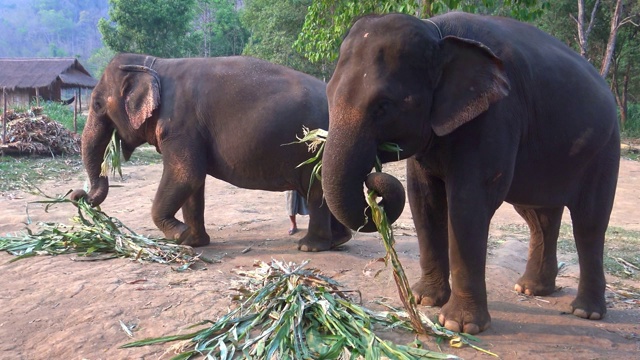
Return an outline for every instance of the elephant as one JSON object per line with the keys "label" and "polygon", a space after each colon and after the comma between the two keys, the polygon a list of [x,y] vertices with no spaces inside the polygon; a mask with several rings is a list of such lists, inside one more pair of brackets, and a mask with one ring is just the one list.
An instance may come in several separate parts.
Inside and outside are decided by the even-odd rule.
{"label": "elephant", "polygon": [[[83,163],[90,182],[90,191],[76,190],[70,195],[74,201],[84,197],[93,207],[101,204],[107,196],[109,188],[108,177],[99,175],[104,153],[115,128],[120,141],[124,159],[128,160],[136,147],[148,142],[162,155],[163,171],[151,211],[154,224],[170,239],[176,239],[181,245],[204,246],[211,242],[204,225],[204,205],[205,181],[207,174],[241,188],[275,191],[294,190],[308,198],[309,224],[307,234],[299,240],[298,249],[305,251],[325,251],[343,244],[351,238],[351,231],[335,220],[324,202],[320,182],[310,182],[313,166],[295,167],[311,157],[306,144],[295,143],[297,134],[302,132],[303,127],[327,129],[328,111],[325,82],[289,68],[250,57],[241,57],[164,59],[138,54],[123,54],[114,56],[92,93],[89,115],[82,135],[81,146]],[[181,208],[184,222],[174,217]]]}
{"label": "elephant", "polygon": [[[403,201],[392,176],[370,173],[378,156],[381,163],[406,159],[407,193],[419,244],[421,275],[411,287],[419,304],[440,307],[439,322],[450,330],[476,334],[490,327],[485,276],[488,235],[491,218],[503,202],[510,203],[529,225],[530,239],[526,270],[516,282],[515,291],[530,295],[547,295],[554,292],[557,273],[557,239],[565,206],[570,212],[579,259],[580,275],[577,295],[571,305],[574,316],[600,320],[606,313],[603,261],[604,239],[614,201],[620,158],[620,136],[615,101],[606,83],[592,65],[560,41],[534,27],[511,19],[452,12],[423,20],[404,14],[367,15],[354,22],[341,44],[336,68],[327,86],[329,126],[323,157],[323,190],[327,204],[338,220],[352,229],[376,230],[366,222],[362,182],[382,197],[381,205],[403,207],[392,204]],[[399,155],[380,150],[381,143],[396,143],[402,150]],[[388,221],[397,220],[397,211]]]}

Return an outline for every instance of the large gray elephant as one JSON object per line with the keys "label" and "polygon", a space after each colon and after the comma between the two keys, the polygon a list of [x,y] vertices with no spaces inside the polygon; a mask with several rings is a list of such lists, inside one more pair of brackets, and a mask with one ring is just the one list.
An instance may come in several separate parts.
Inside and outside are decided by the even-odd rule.
{"label": "large gray elephant", "polygon": [[386,192],[396,186],[379,174],[373,182],[368,178],[377,154],[383,162],[397,160],[397,156],[377,149],[382,142],[396,142],[403,150],[400,157],[407,158],[408,197],[419,241],[421,277],[412,287],[420,304],[442,306],[439,321],[449,329],[469,333],[484,331],[490,324],[485,283],[485,270],[489,225],[493,214],[503,201],[511,203],[528,224],[531,232],[527,269],[515,286],[516,291],[532,295],[548,295],[554,291],[557,272],[556,246],[564,206],[570,210],[580,267],[578,294],[572,304],[573,315],[596,320],[605,316],[603,257],[604,239],[615,194],[619,164],[620,140],[614,99],[605,81],[587,61],[556,39],[531,26],[513,20],[454,12],[424,20],[405,15],[367,16],[356,21],[341,45],[337,67],[327,87],[330,117],[328,137],[323,158],[323,187],[327,204],[338,220],[355,230],[365,223],[362,183],[367,181],[388,205],[396,201],[398,191]]}
{"label": "large gray elephant", "polygon": [[[295,190],[308,197],[309,231],[299,242],[299,249],[306,251],[319,251],[331,249],[349,240],[352,232],[334,219],[323,201],[321,187],[317,181],[309,188],[312,166],[295,167],[311,157],[305,144],[282,145],[295,141],[297,135],[301,135],[303,126],[313,129],[327,127],[328,117],[325,83],[306,74],[261,60],[247,57],[164,59],[134,54],[118,54],[108,65],[92,94],[89,116],[82,137],[82,157],[91,185],[90,192],[77,191],[72,194],[73,199],[84,197],[93,205],[102,204],[108,193],[108,178],[99,175],[106,147],[115,128],[122,143],[123,155],[127,161],[134,149],[144,143],[153,144],[162,155],[163,173],[152,207],[152,219],[166,237],[176,239],[182,244],[200,246],[209,244],[210,240],[204,225],[205,176],[209,175],[242,188],[276,191]],[[184,224],[174,216],[182,208]]]}

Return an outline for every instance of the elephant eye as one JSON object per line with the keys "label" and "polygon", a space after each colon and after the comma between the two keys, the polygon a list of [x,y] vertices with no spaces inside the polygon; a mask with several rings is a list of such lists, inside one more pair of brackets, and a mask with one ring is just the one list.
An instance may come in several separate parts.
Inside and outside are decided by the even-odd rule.
{"label": "elephant eye", "polygon": [[102,103],[98,100],[94,100],[93,105],[94,111],[97,111],[101,109],[102,107]]}
{"label": "elephant eye", "polygon": [[373,111],[373,116],[377,118],[380,117],[385,116],[391,109],[393,105],[393,103],[389,100],[382,100],[378,102]]}

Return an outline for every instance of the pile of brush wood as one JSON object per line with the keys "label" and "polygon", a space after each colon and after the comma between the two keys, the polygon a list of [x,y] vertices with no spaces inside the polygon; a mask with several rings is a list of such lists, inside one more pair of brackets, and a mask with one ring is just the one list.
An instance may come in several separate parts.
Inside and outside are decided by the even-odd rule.
{"label": "pile of brush wood", "polygon": [[0,145],[0,154],[13,155],[47,155],[78,154],[80,151],[80,137],[67,129],[61,124],[53,120],[46,115],[41,113],[42,108],[33,108],[28,113],[17,113],[9,112],[7,115],[7,126],[6,143]]}

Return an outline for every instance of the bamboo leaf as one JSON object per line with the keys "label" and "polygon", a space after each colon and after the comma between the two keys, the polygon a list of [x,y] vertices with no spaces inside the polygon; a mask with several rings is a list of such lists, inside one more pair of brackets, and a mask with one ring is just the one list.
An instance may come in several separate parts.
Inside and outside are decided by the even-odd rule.
{"label": "bamboo leaf", "polygon": [[109,253],[142,261],[150,261],[162,263],[180,263],[187,267],[200,259],[190,247],[176,244],[175,241],[157,238],[148,238],[138,234],[126,226],[119,220],[104,213],[98,208],[93,208],[83,199],[76,202],[66,198],[45,196],[51,200],[36,201],[50,205],[70,204],[76,207],[78,212],[76,216],[72,218],[73,225],[41,222],[36,224],[41,230],[37,232],[29,228],[15,236],[0,237],[0,251],[5,251],[18,256],[13,261],[40,254],[57,255],[67,253],[76,253],[80,256],[88,256]]}

